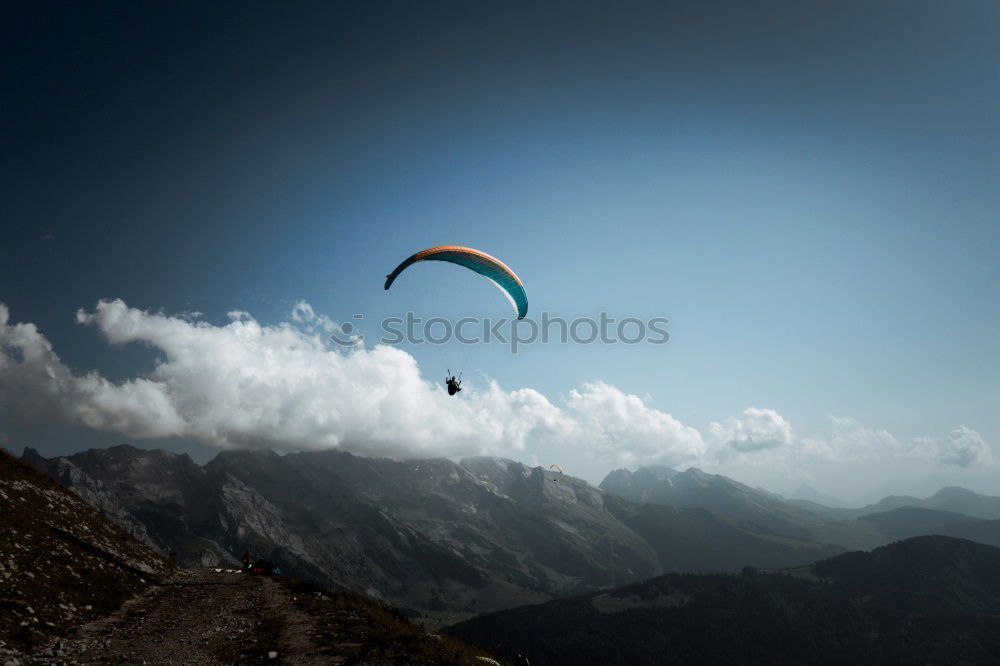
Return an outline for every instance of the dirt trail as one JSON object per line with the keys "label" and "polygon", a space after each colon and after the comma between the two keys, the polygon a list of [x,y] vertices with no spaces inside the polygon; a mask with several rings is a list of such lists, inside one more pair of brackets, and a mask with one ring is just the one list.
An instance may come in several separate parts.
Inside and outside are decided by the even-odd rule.
{"label": "dirt trail", "polygon": [[42,657],[62,663],[98,663],[159,664],[336,663],[340,660],[328,652],[324,656],[311,638],[315,632],[313,619],[295,607],[290,590],[270,578],[233,573],[218,573],[213,569],[186,569],[177,571],[165,583],[128,602],[113,614],[84,626],[75,637],[53,644]]}

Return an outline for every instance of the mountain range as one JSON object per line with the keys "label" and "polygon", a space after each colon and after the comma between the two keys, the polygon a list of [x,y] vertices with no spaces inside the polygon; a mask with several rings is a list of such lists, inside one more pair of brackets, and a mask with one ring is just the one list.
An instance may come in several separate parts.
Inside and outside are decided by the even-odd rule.
{"label": "mountain range", "polygon": [[203,466],[184,455],[123,445],[48,459],[27,448],[22,460],[51,475],[140,540],[185,566],[233,565],[247,548],[274,560],[284,571],[337,588],[354,591],[421,614],[447,613],[469,616],[647,580],[665,573],[736,572],[746,568],[775,569],[801,566],[851,550],[868,550],[902,538],[924,534],[947,534],[991,544],[1000,544],[1000,523],[953,510],[958,509],[989,517],[997,499],[947,487],[930,499],[912,501],[942,508],[895,508],[896,497],[862,509],[833,508],[802,500],[792,500],[693,468],[681,472],[661,467],[612,471],[597,488],[570,476],[500,458],[394,460],[363,457],[340,451],[318,451],[278,455],[269,451],[225,451]]}
{"label": "mountain range", "polygon": [[[973,541],[997,541],[1000,521],[918,506],[903,506],[842,521],[859,523],[893,543],[870,550],[822,555],[832,548],[764,528],[809,528],[809,512],[767,492],[697,471],[650,470],[631,477],[618,473],[604,485],[665,502],[701,502],[715,509],[630,501],[567,476],[494,458],[397,461],[329,452],[279,456],[266,452],[229,452],[200,467],[185,456],[124,446],[47,460],[29,449],[23,457],[76,492],[0,453],[0,497],[12,509],[1,514],[0,570],[5,590],[0,625],[0,655],[6,659],[122,656],[141,647],[154,661],[165,658],[163,639],[183,643],[196,627],[219,626],[187,645],[188,654],[263,660],[274,645],[303,660],[328,653],[389,663],[398,658],[460,664],[478,663],[484,653],[510,658],[525,652],[536,666],[580,663],[955,664],[991,663],[1000,651],[1000,548]],[[423,633],[389,607],[284,578],[269,582],[209,568],[177,570],[140,540],[176,558],[233,560],[250,539],[257,551],[317,576],[408,608],[423,622],[438,609],[454,618],[462,608],[470,619],[445,629],[462,643]],[[260,596],[280,621],[256,623],[260,643],[232,640],[244,620],[239,612],[216,614],[256,603]],[[964,506],[989,507],[991,498],[944,491],[931,499],[939,506],[954,497]],[[686,561],[689,573],[655,573]],[[104,617],[127,598],[138,593],[131,603]],[[518,606],[490,613],[488,604]],[[292,640],[299,625],[309,638]],[[89,503],[129,530],[116,527]]]}
{"label": "mountain range", "polygon": [[187,456],[122,446],[48,459],[26,449],[23,460],[53,476],[141,540],[184,565],[232,564],[248,547],[271,558],[286,572],[419,611],[478,612],[496,610],[650,578],[668,571],[737,571],[746,566],[781,567],[800,565],[841,552],[845,549],[738,520],[701,506],[677,507],[629,501],[569,476],[497,458],[395,460],[362,457],[334,450],[280,455],[267,451],[225,451],[201,467]]}
{"label": "mountain range", "polygon": [[883,536],[866,524],[849,523],[785,500],[779,496],[738,482],[725,476],[709,474],[693,467],[681,472],[663,467],[643,467],[634,472],[623,469],[613,471],[601,482],[600,487],[609,493],[636,502],[644,502],[676,507],[698,506],[735,519],[744,525],[799,539],[832,543],[848,548],[871,548],[885,542]]}
{"label": "mountain range", "polygon": [[725,476],[708,474],[694,467],[682,472],[663,467],[643,467],[634,472],[623,469],[612,471],[599,486],[608,492],[630,500],[677,507],[700,506],[737,520],[745,526],[758,525],[772,532],[803,539],[835,544],[850,550],[867,550],[899,539],[922,535],[939,534],[961,537],[992,545],[1000,545],[1000,497],[980,495],[963,488],[945,487],[926,499],[907,496],[889,496],[876,503],[860,508],[831,507],[806,499],[786,499],[758,488],[753,488]]}

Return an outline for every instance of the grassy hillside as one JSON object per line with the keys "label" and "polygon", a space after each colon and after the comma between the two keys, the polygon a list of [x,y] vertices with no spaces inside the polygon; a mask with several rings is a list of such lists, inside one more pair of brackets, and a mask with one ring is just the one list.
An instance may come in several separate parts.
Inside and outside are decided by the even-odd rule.
{"label": "grassy hillside", "polygon": [[520,651],[530,656],[533,666],[590,663],[615,664],[843,664],[991,664],[1000,652],[1000,549],[949,537],[920,537],[867,552],[846,553],[791,574],[748,570],[742,575],[667,575],[619,589],[481,616],[447,630],[458,638],[481,643],[508,657]]}

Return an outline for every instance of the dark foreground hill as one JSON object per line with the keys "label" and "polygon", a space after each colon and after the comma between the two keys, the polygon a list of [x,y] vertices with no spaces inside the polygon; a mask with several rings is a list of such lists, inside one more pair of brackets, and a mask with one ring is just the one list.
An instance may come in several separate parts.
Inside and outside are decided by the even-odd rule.
{"label": "dark foreground hill", "polygon": [[332,592],[292,579],[245,575],[233,570],[202,568],[177,570],[165,583],[126,603],[118,612],[86,625],[59,643],[56,657],[77,663],[194,664],[335,664],[484,666],[477,656],[495,658],[491,653],[470,647],[452,638],[426,633],[393,610],[351,594]]}
{"label": "dark foreground hill", "polygon": [[0,627],[0,664],[48,663],[245,664],[265,663],[324,664],[338,663],[483,665],[476,657],[492,655],[449,638],[427,634],[391,608],[348,593],[326,591],[312,584],[281,577],[252,576],[221,568],[177,569],[57,483],[0,451]]}
{"label": "dark foreground hill", "polygon": [[103,517],[85,502],[49,478],[0,451],[0,634],[0,662],[16,659],[17,655],[37,649],[56,637],[65,635],[69,629],[111,612],[124,601],[163,578],[172,567],[161,557]]}
{"label": "dark foreground hill", "polygon": [[509,657],[523,651],[536,666],[589,663],[620,664],[1000,664],[1000,549],[952,537],[919,537],[866,552],[849,553],[785,573],[745,572],[741,575],[668,575],[607,592],[596,593],[485,615],[447,629],[451,635],[482,643]]}
{"label": "dark foreground hill", "polygon": [[576,478],[496,458],[394,460],[367,458],[336,451],[308,452],[281,456],[269,451],[228,451],[201,467],[186,456],[122,446],[48,460],[27,449],[23,459],[52,475],[134,534],[164,553],[174,551],[186,567],[233,564],[249,545],[294,575],[427,613],[492,611],[645,579],[667,572],[738,571],[744,566],[777,567],[806,564],[845,550],[836,546],[769,531],[765,526],[741,523],[704,508],[681,508],[636,503],[610,495]]}

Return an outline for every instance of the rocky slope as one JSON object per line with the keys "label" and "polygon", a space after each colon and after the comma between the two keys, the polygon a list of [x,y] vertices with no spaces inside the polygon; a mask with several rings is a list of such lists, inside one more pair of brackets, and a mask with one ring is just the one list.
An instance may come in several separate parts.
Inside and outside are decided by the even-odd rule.
{"label": "rocky slope", "polygon": [[353,595],[331,592],[293,580],[241,574],[233,570],[199,568],[178,570],[160,585],[127,602],[119,611],[83,626],[74,635],[40,651],[63,661],[82,663],[187,664],[387,664],[483,665],[477,656],[494,658],[493,654],[438,635],[430,635],[391,610]]}
{"label": "rocky slope", "polygon": [[212,493],[204,470],[188,457],[161,450],[143,450],[128,446],[99,450],[88,450],[69,457],[45,459],[32,449],[26,448],[22,456],[24,462],[56,479],[133,536],[166,557],[172,555],[186,566],[210,566],[238,564],[238,559],[211,540],[199,538],[186,527],[186,516],[193,511],[201,514]]}
{"label": "rocky slope", "polygon": [[[0,536],[0,662],[9,666],[40,663],[253,664],[334,664],[338,663],[471,665],[487,663],[476,657],[495,658],[488,652],[425,631],[392,609],[350,593],[332,592],[291,578],[244,575],[237,569],[210,568],[178,569],[108,520],[80,498],[45,475],[0,451]],[[130,524],[136,518],[104,484],[68,466],[67,461],[55,461],[56,468],[69,474],[91,498],[102,498],[101,506]],[[102,463],[105,472],[121,472],[135,464],[156,492],[163,492],[171,485],[157,482],[149,459],[127,462],[127,452],[118,451]],[[152,538],[150,530],[136,529],[137,534]],[[163,496],[175,501],[178,495],[170,491]]]}
{"label": "rocky slope", "polygon": [[91,506],[49,478],[0,451],[0,552],[0,663],[16,659],[88,620],[110,612],[126,599],[164,577],[172,568],[167,561],[104,518]]}

